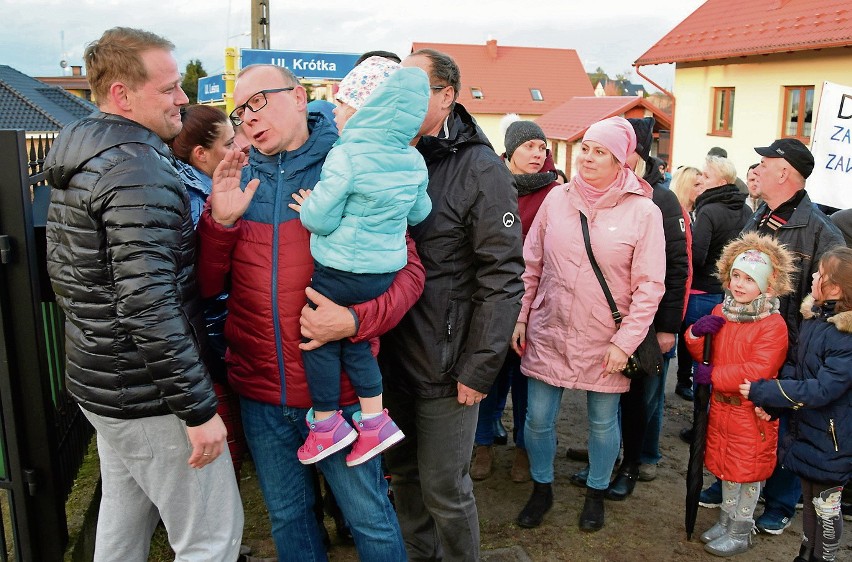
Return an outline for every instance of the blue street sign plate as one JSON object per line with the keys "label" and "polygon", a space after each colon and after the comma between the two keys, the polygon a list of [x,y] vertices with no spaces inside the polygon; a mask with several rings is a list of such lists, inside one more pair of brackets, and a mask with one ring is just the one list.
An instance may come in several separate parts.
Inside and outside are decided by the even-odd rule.
{"label": "blue street sign plate", "polygon": [[285,67],[292,71],[298,78],[309,79],[341,79],[354,67],[359,55],[355,54],[341,53],[306,52],[273,50],[241,49],[241,68],[254,64],[272,64]]}
{"label": "blue street sign plate", "polygon": [[219,75],[209,76],[200,78],[198,82],[198,93],[197,98],[199,103],[206,103],[224,100],[225,86],[224,75],[220,74]]}

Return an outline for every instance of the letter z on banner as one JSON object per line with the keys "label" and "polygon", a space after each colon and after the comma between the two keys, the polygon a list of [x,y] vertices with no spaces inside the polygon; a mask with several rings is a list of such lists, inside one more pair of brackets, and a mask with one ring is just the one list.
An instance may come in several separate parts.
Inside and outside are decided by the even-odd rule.
{"label": "letter z on banner", "polygon": [[812,201],[840,209],[852,208],[852,87],[828,82],[824,82],[812,139],[811,150],[815,159],[815,168],[806,183],[806,189]]}

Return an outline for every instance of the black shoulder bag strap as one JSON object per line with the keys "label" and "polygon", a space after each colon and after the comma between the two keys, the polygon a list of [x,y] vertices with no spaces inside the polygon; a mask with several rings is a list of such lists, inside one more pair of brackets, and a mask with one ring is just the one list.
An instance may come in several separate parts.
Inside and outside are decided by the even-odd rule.
{"label": "black shoulder bag strap", "polygon": [[594,256],[591,245],[588,224],[586,216],[579,210],[580,218],[585,246],[591,265],[607,300],[612,313],[612,315],[617,327],[621,324],[623,317],[618,309],[616,304],[598,264]]}

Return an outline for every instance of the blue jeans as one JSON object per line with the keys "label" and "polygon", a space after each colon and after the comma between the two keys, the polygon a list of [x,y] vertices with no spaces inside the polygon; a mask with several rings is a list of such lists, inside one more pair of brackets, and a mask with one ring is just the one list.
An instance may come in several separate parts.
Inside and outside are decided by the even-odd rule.
{"label": "blue jeans", "polygon": [[[306,376],[313,405],[317,411],[333,411],[339,409],[340,385],[340,374],[342,370],[346,372],[358,396],[364,398],[379,396],[382,392],[382,378],[376,359],[372,354],[369,340],[353,343],[347,339],[328,342],[316,349],[302,353]],[[315,261],[311,287],[337,304],[347,306],[371,300],[387,291],[397,273],[359,274],[329,268]]]}
{"label": "blue jeans", "polygon": [[647,425],[639,460],[643,464],[657,464],[662,458],[659,445],[664,413],[666,378],[671,358],[677,345],[672,350],[664,355],[662,374],[657,377],[646,377],[645,382],[645,401]]}
{"label": "blue jeans", "polygon": [[691,381],[693,368],[695,363],[691,360],[691,356],[686,346],[684,335],[686,329],[690,327],[695,321],[704,316],[711,313],[714,307],[722,302],[724,294],[716,294],[709,293],[705,294],[693,294],[689,296],[685,317],[679,334],[677,348],[678,363],[677,376],[677,385],[687,387],[692,385]]}
{"label": "blue jeans", "polygon": [[[298,461],[296,451],[306,438],[308,429],[304,421],[307,410],[259,402],[241,397],[241,408],[244,429],[271,522],[272,532],[279,560],[326,562],[327,556],[313,509],[316,499],[310,469]],[[395,514],[387,495],[387,487],[379,456],[355,467],[346,467],[344,454],[334,454],[317,464],[331,488],[353,534],[358,555],[361,560],[394,562],[406,559],[401,533]],[[358,405],[343,407],[344,416],[350,420]]]}
{"label": "blue jeans", "polygon": [[475,436],[475,445],[493,445],[495,437],[494,426],[495,422],[501,418],[506,402],[506,397],[510,389],[512,394],[513,416],[513,438],[516,448],[525,449],[523,430],[526,415],[527,403],[527,377],[520,372],[520,357],[509,349],[503,365],[488,394],[480,403],[479,416]]}
{"label": "blue jeans", "polygon": [[[551,483],[554,479],[554,461],[556,449],[556,425],[564,388],[553,386],[533,378],[528,378],[528,406],[525,430],[525,437],[532,478],[536,483]],[[621,438],[618,417],[620,394],[587,391],[587,406],[589,422],[588,440],[589,456],[589,476],[587,480],[588,487],[596,489],[606,489],[609,485],[613,467],[619,451]]]}

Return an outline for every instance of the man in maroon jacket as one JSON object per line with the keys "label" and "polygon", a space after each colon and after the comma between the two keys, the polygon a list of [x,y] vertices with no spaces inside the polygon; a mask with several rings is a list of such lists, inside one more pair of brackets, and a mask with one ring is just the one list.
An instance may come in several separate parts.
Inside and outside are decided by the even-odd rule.
{"label": "man in maroon jacket", "polygon": [[[286,68],[257,64],[241,71],[233,95],[237,105],[230,118],[253,144],[244,169],[245,155],[237,151],[229,153],[214,174],[212,193],[199,224],[200,250],[199,276],[202,293],[209,296],[222,292],[230,275],[229,313],[225,329],[229,383],[240,396],[244,428],[272,523],[272,531],[280,560],[327,560],[313,510],[315,499],[308,466],[300,464],[295,453],[307,435],[305,415],[311,406],[300,350],[318,347],[324,342],[350,337],[357,341],[372,340],[377,352],[377,336],[395,325],[421,294],[426,276],[410,241],[407,266],[399,272],[387,293],[372,301],[344,309],[308,288],[313,268],[308,232],[301,224],[297,212],[289,208],[293,193],[313,187],[319,178],[321,167],[337,136],[335,125],[320,114],[307,111],[306,91]],[[345,454],[331,455],[318,463],[350,525],[361,560],[397,562],[406,558],[397,519],[388,499],[379,457],[352,468],[345,466]],[[341,403],[347,419],[358,409],[357,398],[346,376],[341,374]],[[306,307],[306,295],[318,305],[316,311]],[[303,336],[312,340],[301,344]]]}

